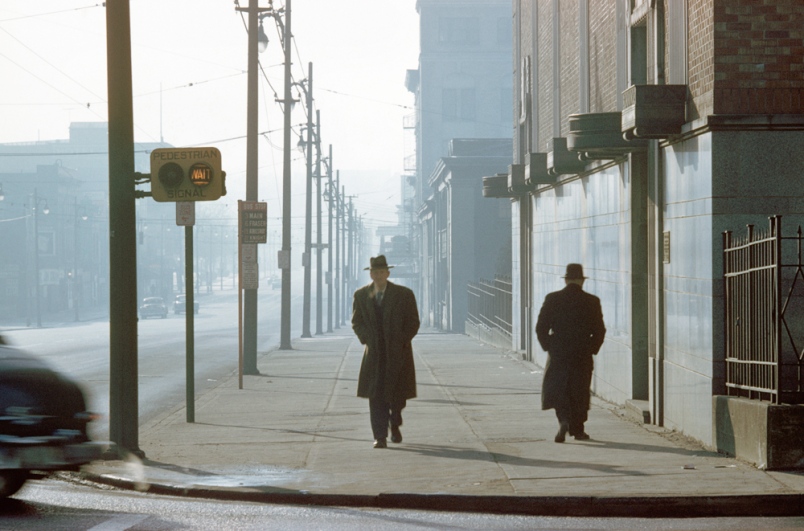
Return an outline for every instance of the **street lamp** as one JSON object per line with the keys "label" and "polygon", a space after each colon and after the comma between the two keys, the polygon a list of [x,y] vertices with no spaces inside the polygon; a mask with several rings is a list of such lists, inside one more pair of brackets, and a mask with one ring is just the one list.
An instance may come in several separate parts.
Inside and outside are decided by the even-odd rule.
{"label": "street lamp", "polygon": [[72,299],[74,310],[74,318],[75,322],[79,322],[79,306],[82,298],[80,292],[81,288],[81,284],[78,277],[79,245],[79,219],[83,221],[89,220],[84,208],[78,206],[78,198],[74,197],[74,204],[75,217],[74,226],[74,240],[72,278]]}
{"label": "street lamp", "polygon": [[[248,15],[248,52],[247,75],[247,134],[246,201],[258,201],[258,54],[267,48],[268,40],[262,25],[262,19],[266,16],[277,16],[271,1],[269,8],[259,8],[257,0],[250,0],[248,8],[236,7],[236,11],[246,11]],[[243,300],[243,324],[242,339],[244,374],[259,374],[256,361],[257,339],[257,289],[245,289]]]}
{"label": "street lamp", "polygon": [[[290,122],[293,99],[291,95],[291,0],[285,0],[285,8],[273,9],[273,2],[269,0],[270,8],[260,9],[257,5],[257,0],[253,0],[247,9],[237,7],[237,11],[248,11],[249,38],[247,132],[247,158],[246,201],[257,201],[257,137],[258,133],[257,118],[257,55],[259,47],[259,30],[255,33],[252,29],[258,26],[258,21],[267,16],[273,17],[279,27],[284,55],[284,95],[282,100],[284,117],[283,140],[283,228],[282,249],[278,257],[282,271],[282,288],[280,342],[279,349],[291,351],[290,332],[291,274],[290,263],[291,237],[291,158],[290,154],[291,126]],[[256,345],[257,303],[256,290],[245,290],[243,344],[244,372],[248,373],[259,374],[256,367]],[[263,29],[264,42],[267,47],[267,38]]]}
{"label": "street lamp", "polygon": [[46,198],[39,198],[35,187],[32,198],[34,229],[34,248],[35,298],[35,307],[37,323],[37,327],[41,328],[42,324],[41,315],[40,275],[39,256],[39,232],[38,228],[39,212],[39,207],[40,203],[45,203],[42,209],[42,213],[46,215],[49,214],[49,210]]}
{"label": "street lamp", "polygon": [[263,53],[267,48],[269,41],[263,27],[263,18],[268,15],[263,15],[259,17],[259,24],[257,38],[257,45],[259,53]]}

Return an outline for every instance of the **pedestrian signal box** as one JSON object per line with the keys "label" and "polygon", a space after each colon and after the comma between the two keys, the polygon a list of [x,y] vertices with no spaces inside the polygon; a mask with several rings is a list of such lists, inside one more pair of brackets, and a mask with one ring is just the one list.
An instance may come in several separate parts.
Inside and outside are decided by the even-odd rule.
{"label": "pedestrian signal box", "polygon": [[219,149],[212,147],[198,147],[194,148],[161,148],[152,150],[150,168],[151,193],[154,200],[159,202],[212,201],[226,195],[225,174],[221,168],[221,155]]}

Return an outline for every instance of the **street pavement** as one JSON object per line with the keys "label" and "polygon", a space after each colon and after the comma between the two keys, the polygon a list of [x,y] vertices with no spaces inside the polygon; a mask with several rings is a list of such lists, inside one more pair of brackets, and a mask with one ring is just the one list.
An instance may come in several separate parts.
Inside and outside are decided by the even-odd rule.
{"label": "street pavement", "polygon": [[388,449],[373,449],[367,400],[355,397],[362,347],[347,326],[330,333],[293,341],[293,350],[276,350],[258,355],[259,375],[244,375],[241,389],[236,371],[220,381],[216,387],[195,398],[195,422],[188,424],[184,404],[140,427],[139,444],[144,456],[97,462],[84,468],[83,478],[109,485],[156,493],[257,502],[577,516],[665,516],[804,515],[804,472],[768,472],[704,448],[677,433],[637,422],[622,408],[594,398],[586,428],[592,439],[580,442],[569,436],[564,444],[553,442],[558,427],[553,411],[540,411],[541,368],[510,352],[491,347],[467,336],[422,330],[413,342],[419,395],[403,411],[402,444],[388,443]]}

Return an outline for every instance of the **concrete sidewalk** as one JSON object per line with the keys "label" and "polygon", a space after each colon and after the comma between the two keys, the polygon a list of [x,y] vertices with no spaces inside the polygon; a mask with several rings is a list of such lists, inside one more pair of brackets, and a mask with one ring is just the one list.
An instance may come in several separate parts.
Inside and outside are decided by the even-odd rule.
{"label": "concrete sidewalk", "polygon": [[421,332],[414,341],[419,396],[404,409],[403,443],[373,450],[367,400],[355,397],[362,348],[347,328],[325,336],[293,341],[293,351],[273,351],[259,356],[258,367],[262,376],[246,376],[241,390],[235,373],[196,400],[195,423],[187,423],[184,405],[140,428],[140,446],[147,458],[98,462],[84,469],[88,479],[118,486],[171,494],[280,503],[430,509],[583,516],[804,515],[804,474],[764,471],[689,443],[682,437],[659,428],[639,425],[625,418],[619,408],[595,399],[586,428],[592,440],[554,443],[557,424],[553,411],[540,411],[541,369],[507,352],[492,348],[464,335]]}

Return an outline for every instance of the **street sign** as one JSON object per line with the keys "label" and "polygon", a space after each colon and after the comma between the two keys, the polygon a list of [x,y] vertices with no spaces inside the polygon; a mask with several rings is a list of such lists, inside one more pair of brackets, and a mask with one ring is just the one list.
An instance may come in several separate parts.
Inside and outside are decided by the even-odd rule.
{"label": "street sign", "polygon": [[267,203],[254,201],[239,201],[240,242],[243,244],[250,243],[266,243],[267,239]]}
{"label": "street sign", "polygon": [[242,244],[241,247],[241,262],[246,263],[257,263],[257,244]]}
{"label": "street sign", "polygon": [[194,226],[195,222],[195,202],[176,202],[176,226]]}
{"label": "street sign", "polygon": [[259,288],[259,270],[257,262],[250,263],[245,262],[241,264],[241,275],[240,282],[241,284],[240,289],[255,290]]}
{"label": "street sign", "polygon": [[200,147],[196,148],[156,148],[151,153],[150,169],[151,195],[156,202],[187,202],[216,200],[226,194],[225,175],[221,168],[221,155],[219,149],[212,147]]}

